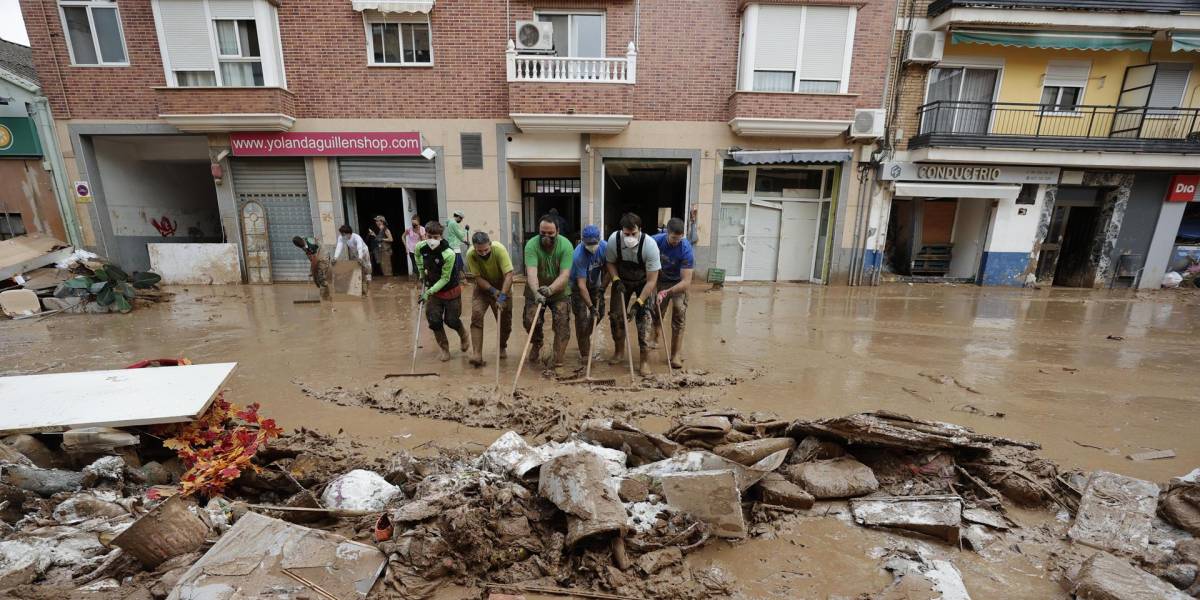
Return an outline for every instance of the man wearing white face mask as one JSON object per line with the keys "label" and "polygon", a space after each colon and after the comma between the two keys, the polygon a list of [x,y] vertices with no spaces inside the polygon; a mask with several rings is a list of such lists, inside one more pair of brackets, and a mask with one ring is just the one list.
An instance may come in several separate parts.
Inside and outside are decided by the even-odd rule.
{"label": "man wearing white face mask", "polygon": [[615,349],[612,363],[620,362],[624,357],[626,326],[624,312],[631,303],[638,334],[639,360],[639,372],[646,374],[648,344],[651,336],[651,303],[661,265],[659,250],[654,240],[641,231],[641,219],[637,214],[627,213],[620,218],[621,231],[614,232],[609,238],[605,253],[608,272],[614,282],[610,310],[610,321]]}
{"label": "man wearing white face mask", "polygon": [[362,271],[362,294],[365,298],[368,294],[368,285],[371,279],[372,268],[369,250],[364,240],[347,225],[339,227],[339,234],[333,256],[333,261],[350,260],[358,262]]}

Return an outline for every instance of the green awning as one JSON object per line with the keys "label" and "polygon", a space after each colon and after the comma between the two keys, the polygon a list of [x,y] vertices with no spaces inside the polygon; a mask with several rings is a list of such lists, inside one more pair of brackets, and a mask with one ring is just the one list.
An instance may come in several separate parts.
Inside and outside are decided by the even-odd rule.
{"label": "green awning", "polygon": [[1102,31],[1092,32],[1039,32],[1008,30],[954,30],[952,34],[952,43],[971,43],[1004,46],[1056,49],[1105,50],[1128,50],[1149,52],[1153,39],[1153,34],[1146,34]]}
{"label": "green awning", "polygon": [[1172,45],[1172,52],[1189,51],[1200,52],[1200,31],[1177,31],[1171,33]]}

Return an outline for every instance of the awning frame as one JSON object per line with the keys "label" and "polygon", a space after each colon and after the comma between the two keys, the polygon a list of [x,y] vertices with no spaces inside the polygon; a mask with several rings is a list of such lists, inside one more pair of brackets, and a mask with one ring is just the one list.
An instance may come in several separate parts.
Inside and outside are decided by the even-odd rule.
{"label": "awning frame", "polygon": [[1154,38],[1153,33],[1132,33],[1112,31],[1032,31],[994,29],[956,29],[951,32],[951,43],[968,43],[999,46],[1075,50],[1122,51],[1138,51],[1149,52]]}
{"label": "awning frame", "polygon": [[358,12],[370,10],[385,13],[407,13],[428,14],[433,8],[435,0],[352,0],[352,9]]}
{"label": "awning frame", "polygon": [[1171,36],[1172,46],[1170,51],[1175,52],[1187,51],[1194,52],[1200,52],[1200,31],[1172,31]]}
{"label": "awning frame", "polygon": [[851,151],[846,149],[814,150],[810,149],[793,149],[789,150],[738,150],[729,152],[729,158],[740,165],[798,164],[841,163],[852,159],[853,155]]}

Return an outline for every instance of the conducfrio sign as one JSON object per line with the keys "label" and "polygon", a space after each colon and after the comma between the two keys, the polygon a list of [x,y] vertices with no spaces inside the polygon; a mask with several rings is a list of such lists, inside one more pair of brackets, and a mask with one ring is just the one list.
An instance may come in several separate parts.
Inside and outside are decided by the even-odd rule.
{"label": "conducfrio sign", "polygon": [[1060,169],[1055,167],[1002,166],[986,165],[893,162],[882,164],[880,176],[881,180],[891,180],[929,182],[1031,184],[1056,184],[1059,180]]}
{"label": "conducfrio sign", "polygon": [[422,148],[420,133],[414,132],[235,132],[230,134],[231,151],[234,156],[276,157],[319,156],[421,156]]}

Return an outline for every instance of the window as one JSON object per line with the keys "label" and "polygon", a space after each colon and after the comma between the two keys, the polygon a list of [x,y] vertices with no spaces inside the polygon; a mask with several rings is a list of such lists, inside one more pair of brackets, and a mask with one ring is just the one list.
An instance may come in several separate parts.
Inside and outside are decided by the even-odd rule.
{"label": "window", "polygon": [[854,8],[826,6],[753,5],[746,12],[745,41],[742,89],[767,92],[844,93],[847,89],[856,13]]}
{"label": "window", "polygon": [[211,71],[174,71],[178,87],[214,87],[217,85],[215,73]]}
{"label": "window", "polygon": [[761,168],[757,169],[754,192],[756,197],[807,198],[819,198],[822,185],[822,171],[784,168]]}
{"label": "window", "polygon": [[723,170],[722,189],[723,192],[738,194],[746,194],[748,191],[749,171],[744,169],[727,169]]}
{"label": "window", "polygon": [[1000,72],[997,68],[944,67],[931,68],[929,75],[926,102],[934,105],[925,111],[921,125],[921,133],[957,133],[980,134],[987,133],[991,118],[996,87]]}
{"label": "window", "polygon": [[118,11],[115,2],[104,0],[91,1],[62,2],[60,6],[63,25],[73,65],[128,65]]}
{"label": "window", "polygon": [[[1176,108],[1183,105],[1183,99],[1192,67],[1192,63],[1158,63],[1151,91],[1148,102],[1148,106],[1154,108]],[[1149,111],[1150,115],[1178,116],[1178,111]]]}
{"label": "window", "polygon": [[265,85],[256,22],[250,19],[214,20],[217,37],[218,57],[222,83],[226,86],[251,87]]}
{"label": "window", "polygon": [[370,65],[432,65],[430,25],[426,16],[397,18],[378,15],[367,20]]}
{"label": "window", "polygon": [[593,57],[597,58],[605,56],[605,20],[603,13],[536,13],[536,20],[553,24],[553,39],[555,55],[565,57]]}
{"label": "window", "polygon": [[1040,103],[1048,112],[1070,113],[1075,112],[1082,102],[1090,71],[1090,61],[1066,60],[1050,60],[1044,78]]}

